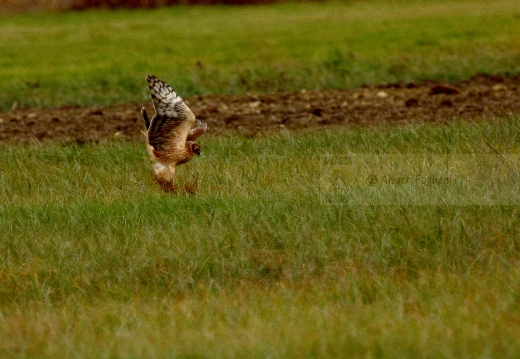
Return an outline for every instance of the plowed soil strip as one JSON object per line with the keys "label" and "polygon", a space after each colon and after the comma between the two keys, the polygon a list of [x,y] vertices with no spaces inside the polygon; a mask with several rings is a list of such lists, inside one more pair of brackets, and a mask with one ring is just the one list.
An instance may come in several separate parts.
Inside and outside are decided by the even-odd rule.
{"label": "plowed soil strip", "polygon": [[[295,131],[307,128],[323,128],[327,126],[338,126],[410,123],[415,122],[449,122],[457,119],[490,118],[520,114],[520,75],[506,77],[498,76],[478,75],[469,80],[455,83],[444,83],[432,82],[386,85],[350,90],[301,91],[294,93],[196,96],[184,99],[198,118],[209,124],[209,134],[240,134],[251,136],[284,130]],[[30,108],[15,108],[9,112],[0,114],[0,142],[26,142],[51,140],[62,142],[95,142],[120,138],[132,141],[142,141],[143,121],[140,116],[140,110],[143,105],[152,114],[151,101],[140,104],[135,103],[103,107],[69,107],[36,109]]]}

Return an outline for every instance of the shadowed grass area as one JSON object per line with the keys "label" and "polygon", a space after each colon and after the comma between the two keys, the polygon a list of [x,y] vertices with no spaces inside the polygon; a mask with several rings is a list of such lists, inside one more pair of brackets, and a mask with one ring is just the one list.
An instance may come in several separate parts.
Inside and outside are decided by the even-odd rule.
{"label": "shadowed grass area", "polygon": [[0,352],[6,357],[316,357],[517,357],[520,351],[519,205],[408,206],[403,204],[354,206],[320,201],[319,178],[327,167],[326,155],[365,154],[517,154],[519,150],[520,118],[512,117],[494,121],[432,126],[417,125],[395,128],[356,128],[259,138],[202,138],[203,156],[179,168],[178,183],[189,182],[195,174],[202,178],[197,196],[173,196],[160,193],[150,179],[144,146],[124,142],[81,146],[2,146],[0,153],[0,312]]}
{"label": "shadowed grass area", "polygon": [[172,85],[184,96],[203,93],[227,93],[353,87],[384,82],[419,81],[425,79],[458,80],[479,73],[515,73],[519,72],[520,3],[512,0],[488,1],[443,1],[432,2],[402,1],[391,2],[373,1],[275,4],[271,5],[235,7],[177,7],[148,10],[93,11],[56,14],[18,15],[0,18],[0,109],[7,110],[17,100],[23,105],[38,106],[57,106],[65,104],[107,104],[143,100],[148,97],[144,80],[147,73],[153,73],[160,77],[175,79]]}

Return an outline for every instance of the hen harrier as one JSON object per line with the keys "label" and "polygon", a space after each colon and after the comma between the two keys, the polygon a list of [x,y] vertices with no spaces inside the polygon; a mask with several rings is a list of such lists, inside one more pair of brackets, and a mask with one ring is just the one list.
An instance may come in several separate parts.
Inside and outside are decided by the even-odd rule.
{"label": "hen harrier", "polygon": [[155,114],[150,121],[144,107],[141,111],[146,126],[147,150],[154,164],[154,171],[157,181],[163,185],[169,185],[174,190],[173,180],[175,175],[176,166],[190,161],[195,154],[200,155],[201,147],[194,141],[206,131],[207,124],[195,119],[194,115],[181,98],[169,85],[152,75],[148,75],[147,79],[155,111]]}

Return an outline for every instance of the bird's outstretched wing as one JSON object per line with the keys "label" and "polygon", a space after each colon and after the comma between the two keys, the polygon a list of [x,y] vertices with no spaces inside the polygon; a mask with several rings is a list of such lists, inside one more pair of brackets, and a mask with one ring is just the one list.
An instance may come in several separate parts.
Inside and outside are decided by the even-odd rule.
{"label": "bird's outstretched wing", "polygon": [[148,75],[147,79],[156,114],[150,122],[148,129],[148,143],[152,146],[155,151],[179,151],[184,148],[186,139],[190,131],[195,124],[195,116],[182,99],[169,85],[152,75]]}

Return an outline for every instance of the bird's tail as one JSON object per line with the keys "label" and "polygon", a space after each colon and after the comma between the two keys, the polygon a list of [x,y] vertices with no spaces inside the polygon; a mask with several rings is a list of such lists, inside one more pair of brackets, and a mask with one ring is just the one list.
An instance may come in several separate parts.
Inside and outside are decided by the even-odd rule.
{"label": "bird's tail", "polygon": [[147,113],[144,107],[141,109],[141,113],[143,118],[145,122],[146,129],[148,130],[150,126],[150,121],[148,117]]}

